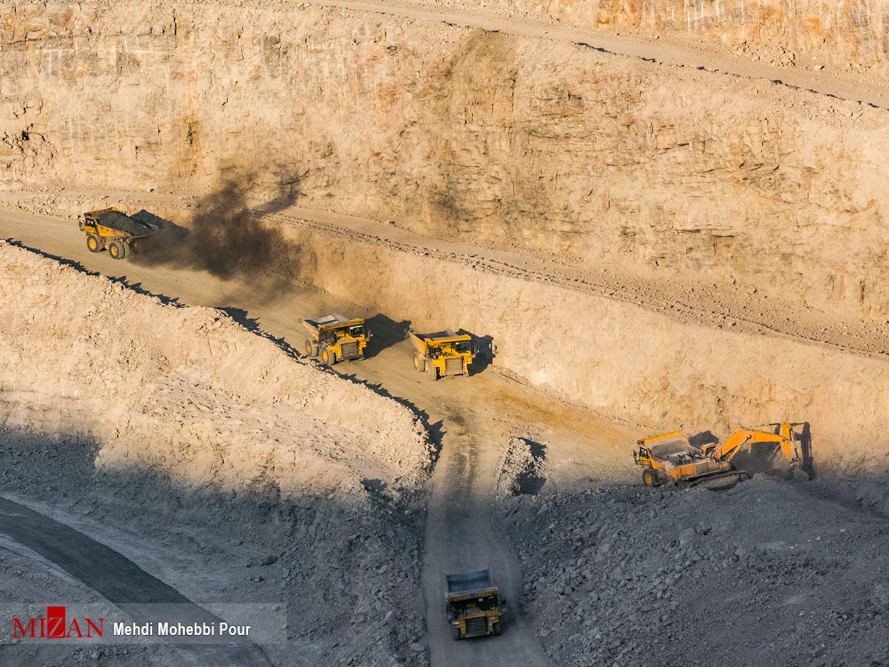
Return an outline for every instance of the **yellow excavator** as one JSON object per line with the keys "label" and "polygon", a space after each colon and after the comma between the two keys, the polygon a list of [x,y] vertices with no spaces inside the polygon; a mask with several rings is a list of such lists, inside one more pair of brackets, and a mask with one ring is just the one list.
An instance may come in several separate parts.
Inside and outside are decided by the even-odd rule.
{"label": "yellow excavator", "polygon": [[735,469],[731,461],[745,446],[760,445],[778,445],[791,468],[801,467],[804,462],[799,440],[790,423],[777,424],[774,432],[735,427],[722,443],[713,443],[698,447],[691,445],[688,439],[677,431],[642,439],[637,442],[638,449],[634,453],[635,464],[643,467],[643,480],[646,485],[654,487],[670,483],[680,486],[702,486],[708,488],[728,488],[750,478],[749,472]]}

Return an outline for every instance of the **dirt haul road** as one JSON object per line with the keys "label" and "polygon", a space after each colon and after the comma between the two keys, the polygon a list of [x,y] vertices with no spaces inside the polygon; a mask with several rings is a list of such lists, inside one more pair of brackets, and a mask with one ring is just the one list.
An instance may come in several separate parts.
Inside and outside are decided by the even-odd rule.
{"label": "dirt haul road", "polygon": [[[441,448],[429,498],[422,576],[432,665],[450,665],[463,659],[491,665],[550,665],[516,604],[524,588],[518,558],[492,521],[494,491],[509,436],[545,436],[546,442],[564,445],[546,462],[551,469],[558,469],[562,480],[578,479],[594,468],[612,483],[635,481],[636,475],[620,446],[633,438],[633,432],[592,416],[588,411],[563,404],[490,369],[468,378],[445,379],[434,384],[412,367],[413,348],[396,327],[378,329],[375,348],[379,351],[363,362],[341,363],[334,370],[406,401],[425,414],[429,424],[440,434]],[[136,286],[153,294],[179,299],[181,303],[242,310],[241,321],[258,320],[259,328],[301,350],[304,336],[301,319],[337,310],[356,316],[373,317],[365,308],[335,300],[321,292],[296,288],[278,295],[258,294],[241,281],[225,282],[201,272],[148,267],[111,260],[106,253],[90,254],[74,222],[4,211],[0,215],[0,236]],[[505,635],[495,640],[452,641],[444,612],[444,574],[488,567],[507,598]]]}

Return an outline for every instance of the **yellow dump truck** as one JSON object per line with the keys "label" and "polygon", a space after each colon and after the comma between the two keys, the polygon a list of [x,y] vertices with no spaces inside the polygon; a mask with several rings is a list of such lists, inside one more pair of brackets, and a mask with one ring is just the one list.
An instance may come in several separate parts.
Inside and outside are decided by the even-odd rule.
{"label": "yellow dump truck", "polygon": [[87,248],[95,254],[107,248],[110,256],[116,260],[124,259],[134,248],[137,240],[148,237],[158,229],[155,225],[135,220],[113,207],[92,211],[83,214],[79,221],[80,230],[87,236]]}
{"label": "yellow dump truck", "polygon": [[726,488],[751,478],[748,472],[735,468],[731,461],[741,450],[742,446],[766,446],[779,447],[791,468],[795,468],[804,463],[800,445],[790,423],[777,424],[774,432],[740,428],[734,428],[722,443],[709,444],[699,448],[690,444],[689,440],[677,431],[636,441],[638,448],[634,453],[635,464],[643,467],[643,481],[650,486],[658,486],[669,483],[681,486],[701,486],[709,488]]}
{"label": "yellow dump truck", "polygon": [[501,634],[501,623],[502,603],[498,588],[494,585],[489,570],[484,570],[464,574],[446,575],[447,589],[447,615],[452,631],[452,636],[456,640],[472,637]]}
{"label": "yellow dump truck", "polygon": [[350,319],[338,313],[332,315],[302,321],[308,332],[308,336],[305,341],[305,354],[312,358],[320,356],[322,361],[329,366],[334,365],[337,361],[359,359],[363,360],[370,334],[362,318]]}
{"label": "yellow dump truck", "polygon": [[467,375],[474,356],[472,346],[471,337],[467,334],[459,335],[449,329],[442,332],[427,334],[410,333],[410,338],[416,350],[414,361],[415,369],[419,372],[428,372],[430,377],[433,381],[441,377],[449,375]]}

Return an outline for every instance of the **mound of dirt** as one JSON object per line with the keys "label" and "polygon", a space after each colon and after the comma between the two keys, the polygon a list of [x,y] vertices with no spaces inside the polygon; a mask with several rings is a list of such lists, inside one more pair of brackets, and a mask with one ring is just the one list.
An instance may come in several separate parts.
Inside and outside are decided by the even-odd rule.
{"label": "mound of dirt", "polygon": [[889,569],[889,531],[884,520],[812,497],[809,485],[793,484],[758,475],[730,491],[653,491],[636,487],[615,487],[574,495],[506,496],[498,504],[521,558],[526,581],[521,604],[532,617],[539,636],[555,664],[664,665],[880,665],[889,662],[885,638],[889,632],[889,594],[884,582]]}
{"label": "mound of dirt", "polygon": [[512,437],[509,441],[497,485],[497,492],[504,495],[536,494],[545,483],[544,466],[541,454],[533,450],[541,446],[524,438],[518,437]]}

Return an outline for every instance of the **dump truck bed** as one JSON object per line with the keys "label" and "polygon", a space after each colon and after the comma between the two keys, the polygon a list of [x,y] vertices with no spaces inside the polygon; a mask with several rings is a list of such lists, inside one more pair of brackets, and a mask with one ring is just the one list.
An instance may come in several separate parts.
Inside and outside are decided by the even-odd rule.
{"label": "dump truck bed", "polygon": [[465,598],[471,598],[487,594],[496,593],[498,589],[494,586],[489,570],[483,570],[470,573],[451,575],[446,575],[449,601],[456,601]]}
{"label": "dump truck bed", "polygon": [[92,211],[84,214],[84,218],[88,217],[93,219],[100,225],[120,233],[121,235],[133,238],[140,238],[148,236],[154,233],[158,228],[153,225],[148,224],[136,220],[115,209],[108,208],[96,211]]}
{"label": "dump truck bed", "polygon": [[417,350],[422,354],[424,354],[428,343],[453,343],[458,342],[471,341],[471,337],[467,334],[459,335],[447,328],[445,331],[426,334],[410,333],[411,340]]}
{"label": "dump truck bed", "polygon": [[318,334],[326,330],[337,329],[356,325],[363,324],[364,320],[360,318],[352,319],[351,320],[338,313],[333,313],[332,315],[310,319],[303,320],[304,326],[313,333]]}

